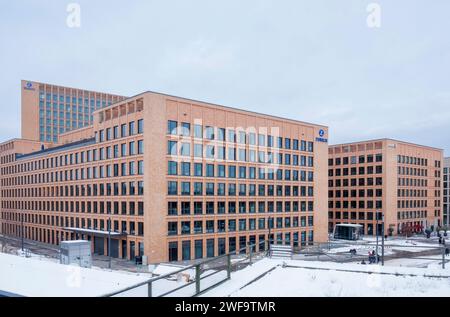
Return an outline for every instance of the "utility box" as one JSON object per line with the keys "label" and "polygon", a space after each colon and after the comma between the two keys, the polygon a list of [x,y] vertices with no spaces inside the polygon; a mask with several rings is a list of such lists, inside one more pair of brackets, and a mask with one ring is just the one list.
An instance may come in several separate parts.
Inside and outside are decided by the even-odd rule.
{"label": "utility box", "polygon": [[76,240],[72,241],[62,241],[60,244],[60,263],[65,265],[69,265],[74,264],[81,266],[79,267],[89,268],[92,266],[91,247],[91,242],[84,240]]}

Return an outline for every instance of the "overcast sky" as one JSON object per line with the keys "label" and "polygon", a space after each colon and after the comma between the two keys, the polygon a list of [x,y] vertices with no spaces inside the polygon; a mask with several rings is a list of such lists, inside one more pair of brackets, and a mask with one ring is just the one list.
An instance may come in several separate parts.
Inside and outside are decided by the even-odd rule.
{"label": "overcast sky", "polygon": [[[387,0],[383,1],[347,0],[272,1],[260,0],[167,0],[91,1],[18,0],[3,1],[0,13],[0,118],[0,142],[20,135],[20,79],[26,79],[131,96],[147,90],[157,91],[330,126],[330,144],[386,137],[439,147],[450,151],[450,0]],[[77,2],[81,8],[81,28],[67,27],[67,4]],[[374,2],[381,6],[381,28],[369,28],[367,22],[367,5]]]}

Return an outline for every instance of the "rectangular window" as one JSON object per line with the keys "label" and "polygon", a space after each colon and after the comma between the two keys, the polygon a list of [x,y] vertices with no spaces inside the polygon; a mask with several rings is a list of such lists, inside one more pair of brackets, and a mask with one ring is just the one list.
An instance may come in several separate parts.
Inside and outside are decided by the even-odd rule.
{"label": "rectangular window", "polygon": [[129,124],[129,136],[131,136],[135,134],[135,122],[133,121],[132,120]]}
{"label": "rectangular window", "polygon": [[195,163],[194,166],[194,175],[195,177],[199,177],[203,176],[203,167],[202,163]]}
{"label": "rectangular window", "polygon": [[177,135],[177,123],[178,122],[174,121],[169,120],[168,123],[168,128],[167,133],[171,135]]}
{"label": "rectangular window", "polygon": [[181,125],[181,135],[184,136],[188,136],[186,137],[190,136],[190,124],[188,123],[183,122]]}
{"label": "rectangular window", "polygon": [[203,157],[203,145],[201,144],[194,144],[194,157],[201,158]]}
{"label": "rectangular window", "polygon": [[194,125],[194,137],[197,138],[202,139],[203,137],[203,129],[201,125],[196,125],[198,124]]}
{"label": "rectangular window", "polygon": [[181,163],[181,175],[184,176],[190,176],[190,168],[191,164],[188,162],[185,162]]}
{"label": "rectangular window", "polygon": [[195,240],[195,259],[202,259],[203,257],[203,240]]}
{"label": "rectangular window", "polygon": [[215,253],[214,246],[214,239],[208,239],[207,242],[207,257],[210,258],[214,257]]}
{"label": "rectangular window", "polygon": [[177,156],[178,152],[177,154],[177,142],[175,141],[168,141],[168,154],[173,156]]}
{"label": "rectangular window", "polygon": [[144,131],[143,123],[144,123],[143,119],[139,119],[141,120],[138,120],[138,134],[142,134]]}

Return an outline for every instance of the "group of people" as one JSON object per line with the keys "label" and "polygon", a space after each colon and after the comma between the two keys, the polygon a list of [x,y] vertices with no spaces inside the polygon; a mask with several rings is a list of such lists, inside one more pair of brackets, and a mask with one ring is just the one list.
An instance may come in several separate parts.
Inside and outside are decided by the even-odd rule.
{"label": "group of people", "polygon": [[[372,252],[369,252],[368,260],[369,258],[369,264],[372,264],[377,263],[379,260],[379,255],[376,254],[374,249]],[[378,261],[377,260],[377,255],[378,257]]]}
{"label": "group of people", "polygon": [[[374,264],[380,261],[380,256],[375,253],[375,250],[374,250],[370,252],[369,251],[368,258],[368,263],[370,264]],[[363,259],[361,263],[362,264],[366,264],[366,263]],[[377,258],[378,256],[378,260],[377,262]]]}

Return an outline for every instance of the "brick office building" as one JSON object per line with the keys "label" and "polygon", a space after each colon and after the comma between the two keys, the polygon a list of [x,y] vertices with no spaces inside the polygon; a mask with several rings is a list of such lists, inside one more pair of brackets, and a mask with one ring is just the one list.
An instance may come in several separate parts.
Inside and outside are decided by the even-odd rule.
{"label": "brick office building", "polygon": [[[347,223],[363,225],[365,235],[375,235],[377,213],[384,213],[385,219],[385,234],[400,234],[423,230],[431,227],[435,228],[442,224],[442,173],[443,151],[439,149],[388,139],[382,139],[329,146],[329,231],[331,232],[336,224],[343,224]],[[381,232],[381,223],[378,230]]]}
{"label": "brick office building", "polygon": [[20,237],[21,220],[23,216],[25,238],[58,245],[61,240],[83,238],[91,240],[93,250],[100,254],[107,254],[108,223],[111,219],[113,256],[131,259],[138,255],[146,255],[151,263],[186,260],[215,256],[269,239],[269,224],[273,241],[295,245],[327,240],[327,127],[161,94],[147,92],[93,111],[93,125],[59,134],[58,145],[41,149],[39,141],[14,140],[1,144],[1,233]]}
{"label": "brick office building", "polygon": [[38,141],[52,143],[57,143],[59,134],[93,125],[93,112],[104,107],[125,99],[125,97],[112,94],[73,88],[31,81],[22,80],[21,83],[21,138],[27,140]]}

